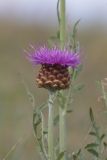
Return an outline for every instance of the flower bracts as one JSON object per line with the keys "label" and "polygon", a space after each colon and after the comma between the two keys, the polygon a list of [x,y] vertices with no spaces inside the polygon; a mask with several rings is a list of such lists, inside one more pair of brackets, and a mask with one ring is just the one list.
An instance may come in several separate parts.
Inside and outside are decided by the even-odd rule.
{"label": "flower bracts", "polygon": [[39,87],[43,87],[44,88],[57,90],[64,89],[68,88],[70,83],[70,77],[68,69],[68,67],[75,68],[80,64],[80,59],[79,54],[70,52],[66,50],[61,50],[55,47],[51,49],[44,47],[42,47],[36,50],[35,50],[33,54],[29,54],[28,57],[31,62],[36,65],[41,64],[41,68],[38,75],[36,80],[38,84]]}

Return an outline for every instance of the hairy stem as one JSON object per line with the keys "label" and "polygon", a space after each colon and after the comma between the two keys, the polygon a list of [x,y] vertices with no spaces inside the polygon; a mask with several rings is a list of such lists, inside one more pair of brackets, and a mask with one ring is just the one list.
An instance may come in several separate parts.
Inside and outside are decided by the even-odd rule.
{"label": "hairy stem", "polygon": [[49,97],[48,106],[49,110],[48,117],[48,159],[51,160],[55,160],[54,155],[54,126],[53,122],[54,118],[54,111],[53,107],[55,94],[54,92],[49,91]]}

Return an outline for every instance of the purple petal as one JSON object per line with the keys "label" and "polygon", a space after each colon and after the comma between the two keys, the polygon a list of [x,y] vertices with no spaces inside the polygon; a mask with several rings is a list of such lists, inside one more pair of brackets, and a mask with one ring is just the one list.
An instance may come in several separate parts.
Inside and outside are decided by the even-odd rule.
{"label": "purple petal", "polygon": [[57,64],[65,66],[69,66],[74,68],[78,66],[80,63],[80,57],[78,53],[74,53],[67,50],[66,49],[62,50],[59,49],[55,47],[50,49],[51,48],[44,47],[40,47],[40,48],[35,50],[34,53],[30,54],[28,54],[27,58],[28,56],[28,58],[32,63],[37,65],[38,64]]}

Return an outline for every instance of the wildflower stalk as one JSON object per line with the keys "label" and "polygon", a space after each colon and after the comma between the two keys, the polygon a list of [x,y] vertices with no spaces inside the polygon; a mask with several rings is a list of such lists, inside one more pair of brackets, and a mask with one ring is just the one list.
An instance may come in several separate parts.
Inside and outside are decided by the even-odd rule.
{"label": "wildflower stalk", "polygon": [[[65,128],[66,124],[66,112],[64,107],[62,106],[60,106],[59,111],[59,145],[60,153],[67,151],[66,150],[66,142],[65,144],[66,140],[66,135],[65,130],[66,132],[66,126]],[[60,43],[61,49],[64,49],[65,41],[65,30],[66,26],[65,17],[65,0],[60,0],[59,3],[60,7],[59,8],[60,22],[59,20],[60,30]],[[64,154],[64,155],[62,159],[63,160],[67,159],[66,158],[65,153]]]}
{"label": "wildflower stalk", "polygon": [[65,32],[66,25],[65,16],[65,0],[60,0],[59,3],[60,7],[59,10],[60,22],[59,20],[60,26],[60,43],[62,50],[64,48],[65,42],[65,38],[66,32],[65,34],[66,30]]}
{"label": "wildflower stalk", "polygon": [[54,155],[54,126],[53,122],[54,118],[54,110],[53,106],[54,102],[55,94],[53,91],[49,91],[49,95],[48,106],[49,111],[48,116],[48,159],[51,160],[55,160]]}

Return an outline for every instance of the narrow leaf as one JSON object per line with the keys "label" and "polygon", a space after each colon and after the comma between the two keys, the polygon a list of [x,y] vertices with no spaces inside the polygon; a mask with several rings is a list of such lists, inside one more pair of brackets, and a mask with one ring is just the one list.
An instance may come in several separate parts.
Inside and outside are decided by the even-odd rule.
{"label": "narrow leaf", "polygon": [[80,22],[80,18],[74,25],[73,30],[73,35],[71,36],[75,37],[77,30],[77,28]]}
{"label": "narrow leaf", "polygon": [[95,136],[96,136],[96,133],[91,131],[92,132],[89,132],[90,135]]}
{"label": "narrow leaf", "polygon": [[48,131],[45,131],[44,129],[43,133],[44,135],[48,134]]}
{"label": "narrow leaf", "polygon": [[89,143],[91,144],[87,144],[85,147],[85,149],[90,149],[94,147],[98,147],[98,144],[96,143]]}
{"label": "narrow leaf", "polygon": [[88,149],[87,151],[94,155],[94,156],[98,158],[99,156],[98,152],[96,150],[92,149]]}
{"label": "narrow leaf", "polygon": [[100,138],[101,142],[105,137],[107,135],[103,134],[102,135]]}
{"label": "narrow leaf", "polygon": [[94,123],[94,117],[93,112],[91,107],[90,110],[90,118],[92,123]]}
{"label": "narrow leaf", "polygon": [[107,146],[107,142],[104,142],[103,144],[106,149]]}
{"label": "narrow leaf", "polygon": [[69,110],[68,108],[67,113],[72,113],[74,111],[70,109]]}
{"label": "narrow leaf", "polygon": [[36,114],[33,114],[33,125],[35,130],[36,130],[38,126],[41,122],[41,118],[40,115]]}

